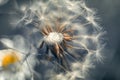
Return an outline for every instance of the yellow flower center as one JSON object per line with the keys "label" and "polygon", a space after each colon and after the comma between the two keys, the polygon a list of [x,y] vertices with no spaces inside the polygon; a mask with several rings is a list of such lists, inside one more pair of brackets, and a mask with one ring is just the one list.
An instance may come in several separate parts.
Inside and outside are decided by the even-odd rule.
{"label": "yellow flower center", "polygon": [[15,52],[12,52],[8,54],[3,57],[2,63],[2,67],[5,68],[9,67],[9,66],[18,62],[19,61],[19,57],[17,56]]}

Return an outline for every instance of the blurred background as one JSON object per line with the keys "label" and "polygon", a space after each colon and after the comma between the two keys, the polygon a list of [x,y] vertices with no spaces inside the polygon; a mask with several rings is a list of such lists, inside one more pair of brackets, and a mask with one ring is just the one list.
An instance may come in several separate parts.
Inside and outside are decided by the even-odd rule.
{"label": "blurred background", "polygon": [[[108,64],[106,64],[106,67],[107,68],[103,69],[101,74],[105,74],[100,78],[99,79],[97,78],[96,80],[120,80],[120,16],[119,18],[120,14],[120,0],[87,0],[87,4],[88,6],[96,9],[97,13],[97,14],[100,18],[100,24],[107,32],[107,37],[109,41],[109,49],[108,49],[110,52],[105,54],[108,54],[108,58],[110,53],[111,54],[111,51],[113,55],[112,56]],[[105,68],[105,65],[103,65],[104,66]]]}
{"label": "blurred background", "polygon": [[[96,15],[100,18],[99,21],[99,23],[107,33],[106,35],[106,39],[108,42],[107,46],[108,45],[106,53],[106,57],[110,57],[101,65],[100,66],[98,62],[97,64],[98,64],[95,70],[93,70],[94,74],[92,74],[90,79],[93,80],[120,80],[120,0],[86,0],[86,2],[87,6],[94,9],[97,13]],[[16,20],[22,17],[18,14],[21,14],[22,16],[21,10],[22,12],[25,8],[24,5],[26,4],[30,4],[29,1],[30,0],[0,0],[0,37],[4,35],[11,35],[9,34],[13,31],[13,27],[15,27],[15,23],[11,23],[9,22],[16,21],[18,21]],[[21,8],[18,11],[18,9],[20,6]],[[18,5],[15,4],[18,3]]]}

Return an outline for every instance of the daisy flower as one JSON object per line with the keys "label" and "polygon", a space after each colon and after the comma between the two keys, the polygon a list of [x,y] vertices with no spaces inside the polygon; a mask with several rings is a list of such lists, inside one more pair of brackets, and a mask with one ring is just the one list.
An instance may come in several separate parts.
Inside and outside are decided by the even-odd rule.
{"label": "daisy flower", "polygon": [[[0,80],[27,80],[25,79],[33,80],[35,75],[37,75],[37,73],[33,70],[35,66],[36,62],[35,56],[30,54],[33,54],[30,52],[28,52],[27,48],[23,47],[26,46],[23,44],[25,44],[23,40],[25,38],[21,37],[23,36],[17,35],[12,38],[14,39],[6,38],[1,38],[0,40],[4,47],[5,48],[0,50],[0,56],[1,54],[0,59]],[[19,38],[19,41],[16,41],[16,38]],[[18,45],[19,44],[21,45]],[[5,49],[6,48],[8,49]]]}

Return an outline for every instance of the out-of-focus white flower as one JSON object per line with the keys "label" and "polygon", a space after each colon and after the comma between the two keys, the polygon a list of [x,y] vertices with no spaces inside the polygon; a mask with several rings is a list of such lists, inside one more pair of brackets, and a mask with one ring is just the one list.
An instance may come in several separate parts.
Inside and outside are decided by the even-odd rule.
{"label": "out-of-focus white flower", "polygon": [[0,59],[0,80],[26,80],[26,78],[32,79],[31,78],[33,74],[30,70],[31,67],[32,69],[34,65],[32,65],[34,64],[30,62],[34,62],[30,60],[33,58],[28,57],[24,62],[25,56],[26,58],[25,54],[23,54],[15,50],[9,49],[3,49],[5,50],[0,50],[0,56],[1,54]]}
{"label": "out-of-focus white flower", "polygon": [[25,80],[27,79],[32,80],[37,73],[34,70],[34,68],[36,64],[37,60],[36,59],[36,55],[35,57],[36,52],[34,48],[30,45],[29,41],[27,41],[24,39],[25,38],[19,35],[15,35],[11,37],[1,38],[0,41],[3,45],[4,49],[0,50],[0,56],[1,54],[0,59],[0,80]]}

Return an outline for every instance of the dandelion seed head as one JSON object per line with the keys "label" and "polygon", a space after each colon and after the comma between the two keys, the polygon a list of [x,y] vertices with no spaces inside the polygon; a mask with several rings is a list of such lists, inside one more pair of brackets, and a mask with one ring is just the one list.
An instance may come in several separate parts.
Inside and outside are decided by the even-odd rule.
{"label": "dandelion seed head", "polygon": [[[103,44],[100,43],[99,36],[103,34],[102,29],[96,21],[98,19],[95,14],[96,12],[88,7],[86,5],[84,0],[38,0],[33,3],[29,10],[31,12],[29,13],[26,12],[22,19],[22,22],[24,22],[24,27],[28,26],[27,28],[29,29],[29,24],[32,24],[34,28],[38,29],[38,33],[43,34],[40,36],[40,40],[37,42],[35,41],[37,40],[29,35],[30,39],[33,39],[33,42],[37,43],[41,43],[39,47],[38,48],[39,50],[43,49],[40,47],[44,47],[43,50],[44,52],[38,54],[44,55],[43,56],[47,55],[48,57],[47,60],[45,57],[45,60],[54,64],[55,65],[53,68],[56,72],[56,68],[54,68],[55,66],[57,67],[57,71],[60,72],[60,76],[59,74],[53,74],[51,78],[49,80],[61,80],[61,75],[63,80],[74,80],[82,78],[84,78],[87,76],[86,73],[89,73],[89,69],[94,68],[94,61],[103,59],[102,58],[102,55],[100,55],[102,50],[101,48]],[[47,76],[49,76],[49,71],[50,70],[46,71]],[[62,73],[62,71],[65,71],[66,74]],[[50,53],[53,56],[49,56]],[[32,30],[31,31],[31,33],[34,33]],[[55,79],[53,79],[53,75],[55,78]],[[41,61],[41,57],[39,60]],[[52,46],[48,46],[51,45],[52,43]],[[48,58],[49,58],[51,59],[48,60]],[[57,77],[59,78],[56,79],[56,77]]]}

